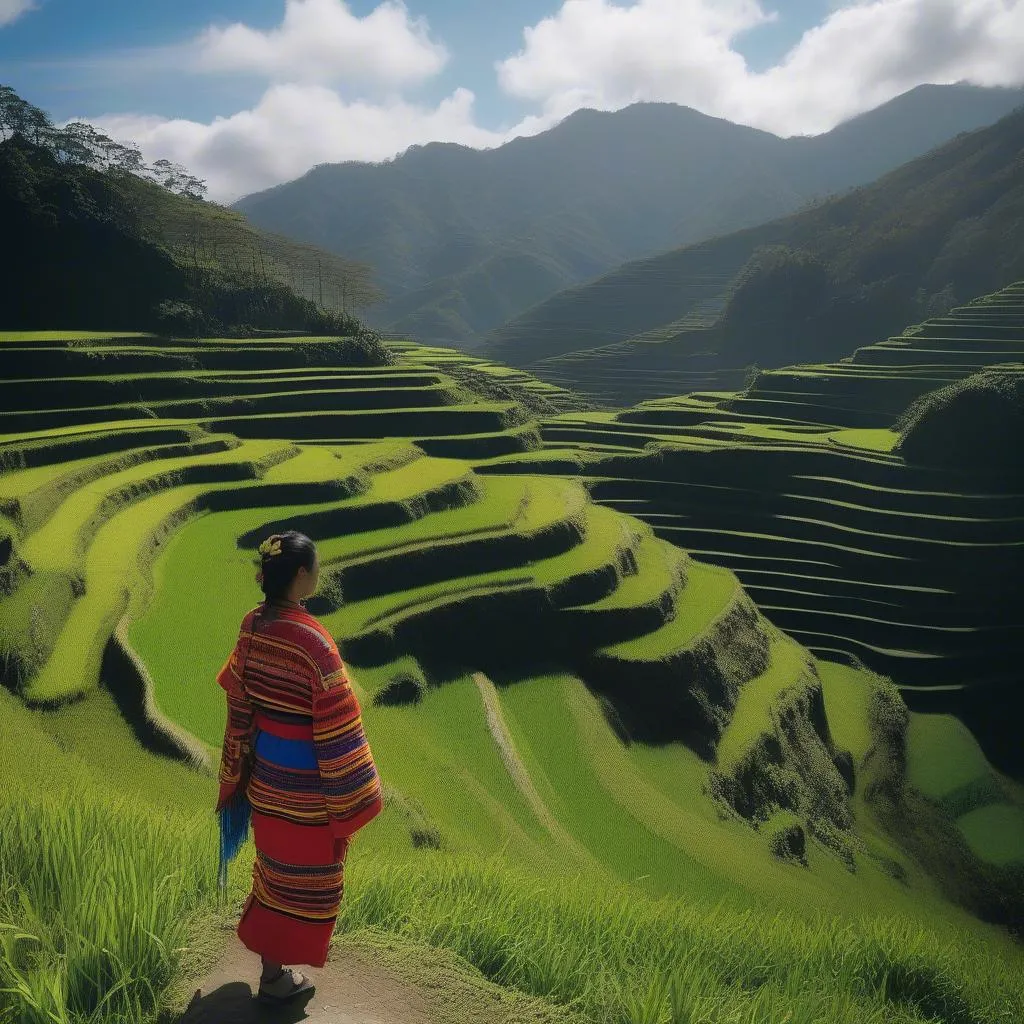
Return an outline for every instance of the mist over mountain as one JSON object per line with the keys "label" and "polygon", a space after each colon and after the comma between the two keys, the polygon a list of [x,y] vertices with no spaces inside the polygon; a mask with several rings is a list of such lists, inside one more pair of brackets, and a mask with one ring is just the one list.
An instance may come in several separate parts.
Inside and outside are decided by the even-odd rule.
{"label": "mist over mountain", "polygon": [[[848,351],[1024,277],[1024,107],[987,127],[962,135],[870,183],[804,211],[753,227],[622,265],[595,280],[561,292],[490,333],[482,346],[491,357],[519,366],[574,353],[572,372],[582,377],[595,357],[605,370],[672,365],[701,354],[703,370],[723,371],[752,364],[767,367],[840,358]],[[716,300],[723,307],[714,327],[694,331],[686,319]],[[656,332],[665,344],[644,344]]]}
{"label": "mist over mountain", "polygon": [[822,135],[786,139],[669,103],[639,103],[615,112],[579,110],[548,132],[485,151],[441,142],[413,148],[393,161],[376,164],[354,162],[318,166],[299,179],[244,198],[234,205],[258,225],[369,264],[388,299],[365,314],[375,326],[425,339],[472,347],[480,336],[563,289],[594,278],[624,262],[756,225],[796,211],[810,201],[869,181],[961,133],[992,123],[1024,101],[1024,90],[953,85],[921,86]]}

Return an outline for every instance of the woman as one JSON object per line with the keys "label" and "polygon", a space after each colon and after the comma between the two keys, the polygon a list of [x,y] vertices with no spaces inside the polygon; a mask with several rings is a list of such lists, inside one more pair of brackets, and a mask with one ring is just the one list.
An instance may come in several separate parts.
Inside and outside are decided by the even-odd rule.
{"label": "woman", "polygon": [[243,617],[237,644],[216,678],[227,694],[228,715],[219,774],[222,836],[235,830],[235,850],[247,831],[249,807],[256,850],[252,885],[237,930],[241,942],[262,956],[261,1002],[280,1002],[313,988],[312,981],[299,972],[284,968],[284,962],[323,967],[343,894],[344,862],[353,834],[382,810],[381,784],[361,720],[361,711],[332,635],[301,604],[318,584],[319,562],[314,543],[301,532],[274,534],[259,546],[262,566],[256,577],[266,599]]}

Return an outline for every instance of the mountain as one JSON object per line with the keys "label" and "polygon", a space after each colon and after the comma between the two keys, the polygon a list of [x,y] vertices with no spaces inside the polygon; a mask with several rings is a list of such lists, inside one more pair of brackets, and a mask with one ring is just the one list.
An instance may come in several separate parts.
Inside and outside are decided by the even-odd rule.
{"label": "mountain", "polygon": [[590,280],[623,262],[765,222],[803,207],[810,200],[869,181],[965,130],[991,123],[1024,101],[1024,91],[957,86],[922,86],[821,136],[786,139],[672,104],[640,103],[616,112],[578,111],[549,131],[486,151],[441,142],[413,148],[393,161],[376,164],[352,162],[319,166],[297,180],[248,196],[234,205],[255,224],[370,264],[388,300],[366,314],[371,323],[394,332],[470,346],[483,334],[562,289]]}
{"label": "mountain", "polygon": [[1024,90],[988,89],[963,85],[946,86],[922,85],[877,108],[846,121],[827,134],[794,140],[796,159],[794,174],[803,158],[800,146],[820,160],[831,159],[836,163],[829,173],[845,174],[847,185],[867,183],[951,140],[958,134],[991,125],[1024,103]]}
{"label": "mountain", "polygon": [[[490,356],[521,367],[558,356],[566,387],[598,360],[605,376],[658,364],[668,366],[700,354],[702,369],[730,369],[755,363],[763,367],[836,359],[853,348],[1024,277],[1024,109],[987,128],[968,133],[882,177],[879,181],[777,221],[622,266],[598,280],[555,296],[491,334],[484,346]],[[687,318],[717,297],[725,306],[717,325],[707,330],[686,329]]]}
{"label": "mountain", "polygon": [[[723,221],[733,228],[762,218],[761,211],[785,212],[804,200],[781,175],[763,175],[754,166],[778,166],[785,143],[778,137],[667,104],[640,104],[614,114],[580,110],[551,131],[487,151],[436,143],[414,148],[391,163],[376,166],[354,163],[320,166],[302,178],[235,203],[255,224],[369,262],[390,302],[369,317],[397,332],[463,342],[571,283],[594,276],[629,257],[664,248],[679,238],[700,237]],[[699,196],[702,202],[665,202],[674,191]]]}

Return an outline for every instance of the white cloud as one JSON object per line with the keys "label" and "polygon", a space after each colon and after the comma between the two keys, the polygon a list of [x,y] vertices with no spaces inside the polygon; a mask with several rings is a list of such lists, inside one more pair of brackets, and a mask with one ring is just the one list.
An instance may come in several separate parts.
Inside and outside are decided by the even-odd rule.
{"label": "white cloud", "polygon": [[23,14],[32,9],[35,5],[34,0],[0,0],[0,27],[10,24]]}
{"label": "white cloud", "polygon": [[386,0],[362,19],[354,15],[343,0],[286,0],[282,24],[271,31],[259,31],[239,22],[226,27],[209,27],[196,42],[196,65],[199,70],[233,72],[254,72],[280,81],[303,82],[361,81],[398,85],[426,80],[442,70],[449,56],[444,46],[431,40],[425,19],[411,19],[405,5],[397,0]]}
{"label": "white cloud", "polygon": [[[91,119],[94,124],[112,137],[136,144],[150,161],[165,157],[184,164],[192,173],[208,181],[211,199],[228,202],[248,193],[301,175],[317,163],[349,160],[384,161],[413,145],[436,141],[457,142],[480,149],[500,144],[508,135],[477,127],[473,116],[474,93],[460,88],[433,108],[397,100],[384,104],[344,101],[331,89],[317,85],[283,84],[270,87],[255,108],[207,124],[181,119],[172,120],[138,115],[116,115]],[[547,122],[532,121],[535,130],[541,130]]]}
{"label": "white cloud", "polygon": [[919,84],[967,81],[982,85],[1024,84],[1024,0],[862,0],[846,3],[806,34],[778,65],[762,73],[751,72],[733,44],[739,35],[775,17],[760,0],[639,0],[627,6],[602,0],[565,0],[556,14],[525,30],[523,50],[496,65],[500,84],[508,94],[540,103],[548,116],[563,115],[583,105],[613,110],[640,100],[672,101],[785,135],[822,132]]}
{"label": "white cloud", "polygon": [[499,83],[507,93],[567,112],[581,105],[624,105],[638,100],[687,95],[692,106],[713,104],[723,89],[744,75],[745,60],[729,46],[738,34],[770,19],[755,0],[641,0],[629,8],[600,0],[566,0],[558,12],[524,31],[525,46],[521,53],[497,64]]}
{"label": "white cloud", "polygon": [[[753,73],[735,47],[741,35],[779,17],[761,0],[584,0],[565,0],[555,14],[524,30],[523,50],[496,65],[499,83],[508,94],[536,103],[539,111],[507,130],[490,131],[476,124],[473,92],[459,88],[440,103],[416,103],[399,90],[438,72],[447,56],[422,20],[410,20],[405,6],[388,0],[360,20],[339,0],[287,0],[283,21],[278,28],[262,33],[243,25],[208,30],[186,47],[186,68],[266,74],[272,82],[254,107],[207,123],[123,113],[90,119],[110,136],[137,144],[149,161],[165,157],[181,163],[210,184],[210,196],[223,202],[298,176],[319,162],[388,160],[414,144],[448,140],[481,149],[542,131],[582,106],[613,110],[640,100],[670,101],[782,134],[818,134],[919,84],[969,81],[983,85],[1024,85],[1024,0],[846,0],[809,31],[773,69]],[[360,99],[344,98],[329,87],[343,79],[365,88]]]}

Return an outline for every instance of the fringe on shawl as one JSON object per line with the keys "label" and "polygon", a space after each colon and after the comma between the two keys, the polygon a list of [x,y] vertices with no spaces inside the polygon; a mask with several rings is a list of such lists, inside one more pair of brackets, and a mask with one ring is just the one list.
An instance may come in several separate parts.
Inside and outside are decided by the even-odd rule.
{"label": "fringe on shawl", "polygon": [[233,860],[248,837],[251,817],[251,806],[246,794],[244,786],[240,786],[236,792],[219,812],[220,836],[220,852],[218,876],[218,887],[222,894],[226,891],[228,863]]}

